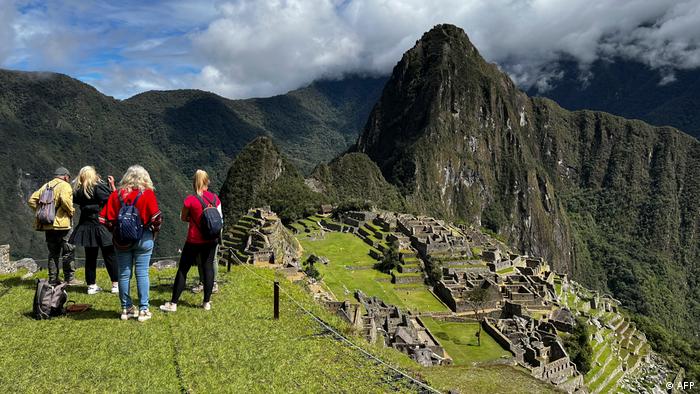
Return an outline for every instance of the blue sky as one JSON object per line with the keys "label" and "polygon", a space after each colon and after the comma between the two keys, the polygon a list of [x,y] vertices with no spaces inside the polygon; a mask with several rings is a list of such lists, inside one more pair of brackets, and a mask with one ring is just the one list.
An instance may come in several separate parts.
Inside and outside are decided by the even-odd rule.
{"label": "blue sky", "polygon": [[673,83],[675,70],[700,67],[700,0],[558,0],[442,0],[431,2],[423,0],[172,0],[168,1],[0,0],[0,68],[61,72],[89,83],[108,95],[123,98],[151,89],[197,88],[236,98],[278,94],[307,84],[319,78],[340,78],[348,74],[386,74],[423,33],[437,23],[455,23],[464,29],[487,60],[498,63],[520,86],[547,89],[562,75],[552,64],[563,55],[579,60],[582,81],[587,77],[587,66],[597,59],[619,56],[639,61],[659,70],[659,83]]}

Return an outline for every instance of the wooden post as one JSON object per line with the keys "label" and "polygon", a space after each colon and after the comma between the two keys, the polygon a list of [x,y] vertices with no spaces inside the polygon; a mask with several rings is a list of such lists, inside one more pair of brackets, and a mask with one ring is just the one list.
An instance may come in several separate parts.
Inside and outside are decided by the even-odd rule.
{"label": "wooden post", "polygon": [[273,312],[274,318],[275,320],[279,319],[279,282],[275,280],[274,285],[274,293],[273,308]]}

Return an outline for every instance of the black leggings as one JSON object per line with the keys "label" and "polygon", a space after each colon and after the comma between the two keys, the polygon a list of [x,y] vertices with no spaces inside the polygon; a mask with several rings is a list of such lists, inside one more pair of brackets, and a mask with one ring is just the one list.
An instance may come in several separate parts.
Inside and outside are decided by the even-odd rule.
{"label": "black leggings", "polygon": [[204,302],[209,302],[212,293],[214,273],[213,263],[215,255],[216,243],[200,244],[185,243],[181,255],[177,273],[176,274],[171,302],[177,303],[181,294],[185,287],[187,274],[190,268],[195,264],[202,268],[203,274],[202,280],[204,287]]}
{"label": "black leggings", "polygon": [[115,261],[115,256],[114,247],[110,245],[111,246],[95,247],[85,247],[85,274],[87,285],[92,285],[96,283],[96,272],[98,251],[101,250],[105,266],[108,272],[111,282],[118,282],[118,272],[117,265]]}

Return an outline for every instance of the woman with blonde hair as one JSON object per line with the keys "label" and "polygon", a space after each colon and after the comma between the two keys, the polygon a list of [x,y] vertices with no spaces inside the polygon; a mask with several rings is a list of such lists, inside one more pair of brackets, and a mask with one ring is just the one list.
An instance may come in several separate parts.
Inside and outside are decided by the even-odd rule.
{"label": "woman with blonde hair", "polygon": [[217,195],[208,190],[209,182],[208,174],[203,170],[196,170],[193,180],[193,188],[194,194],[187,196],[184,201],[180,219],[189,223],[186,241],[181,254],[178,269],[173,287],[172,300],[159,307],[166,312],[176,312],[179,298],[185,287],[186,279],[189,270],[193,265],[197,265],[201,268],[204,294],[202,306],[205,310],[211,310],[210,298],[212,293],[214,277],[214,260],[219,234],[212,234],[211,228],[205,228],[206,215],[220,215],[216,219],[219,225],[223,224],[222,219],[221,203]]}
{"label": "woman with blonde hair", "polygon": [[[151,318],[149,308],[149,288],[150,284],[149,271],[150,259],[153,251],[155,234],[159,231],[162,221],[162,217],[149,173],[141,165],[132,165],[126,172],[120,182],[119,188],[112,193],[107,203],[100,214],[100,221],[113,231],[113,240],[115,247],[119,272],[119,292],[122,312],[120,317],[123,321],[135,316],[141,323]],[[130,281],[132,274],[132,267],[136,277],[139,300],[138,312],[133,304],[130,294]],[[127,218],[136,231],[137,239],[125,239],[122,234]],[[120,220],[120,212],[125,214]]]}
{"label": "woman with blonde hair", "polygon": [[112,236],[104,226],[100,225],[99,216],[100,211],[108,201],[110,195],[115,189],[113,177],[108,176],[109,185],[103,181],[93,166],[85,166],[80,171],[74,182],[73,203],[80,207],[80,216],[78,224],[71,235],[68,243],[85,248],[85,274],[87,285],[87,293],[92,295],[102,290],[96,283],[97,254],[101,250],[105,266],[112,282],[111,293],[118,293],[118,283],[117,268],[114,258],[115,254],[112,242]]}

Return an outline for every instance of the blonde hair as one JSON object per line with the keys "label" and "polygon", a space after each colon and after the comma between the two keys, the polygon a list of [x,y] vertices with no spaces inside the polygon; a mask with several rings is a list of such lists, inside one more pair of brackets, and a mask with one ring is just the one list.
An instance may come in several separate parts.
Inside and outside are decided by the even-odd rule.
{"label": "blonde hair", "polygon": [[154,190],[154,187],[148,171],[139,165],[133,165],[128,168],[121,180],[119,187],[126,190],[131,189],[138,189],[142,191],[147,190]]}
{"label": "blonde hair", "polygon": [[209,177],[206,171],[199,169],[195,173],[193,179],[193,187],[195,194],[200,195],[202,194],[204,189],[208,188],[209,182]]}
{"label": "blonde hair", "polygon": [[80,169],[78,176],[74,181],[75,188],[82,191],[86,197],[91,198],[93,194],[94,188],[95,186],[101,179],[99,175],[93,166],[85,166]]}

